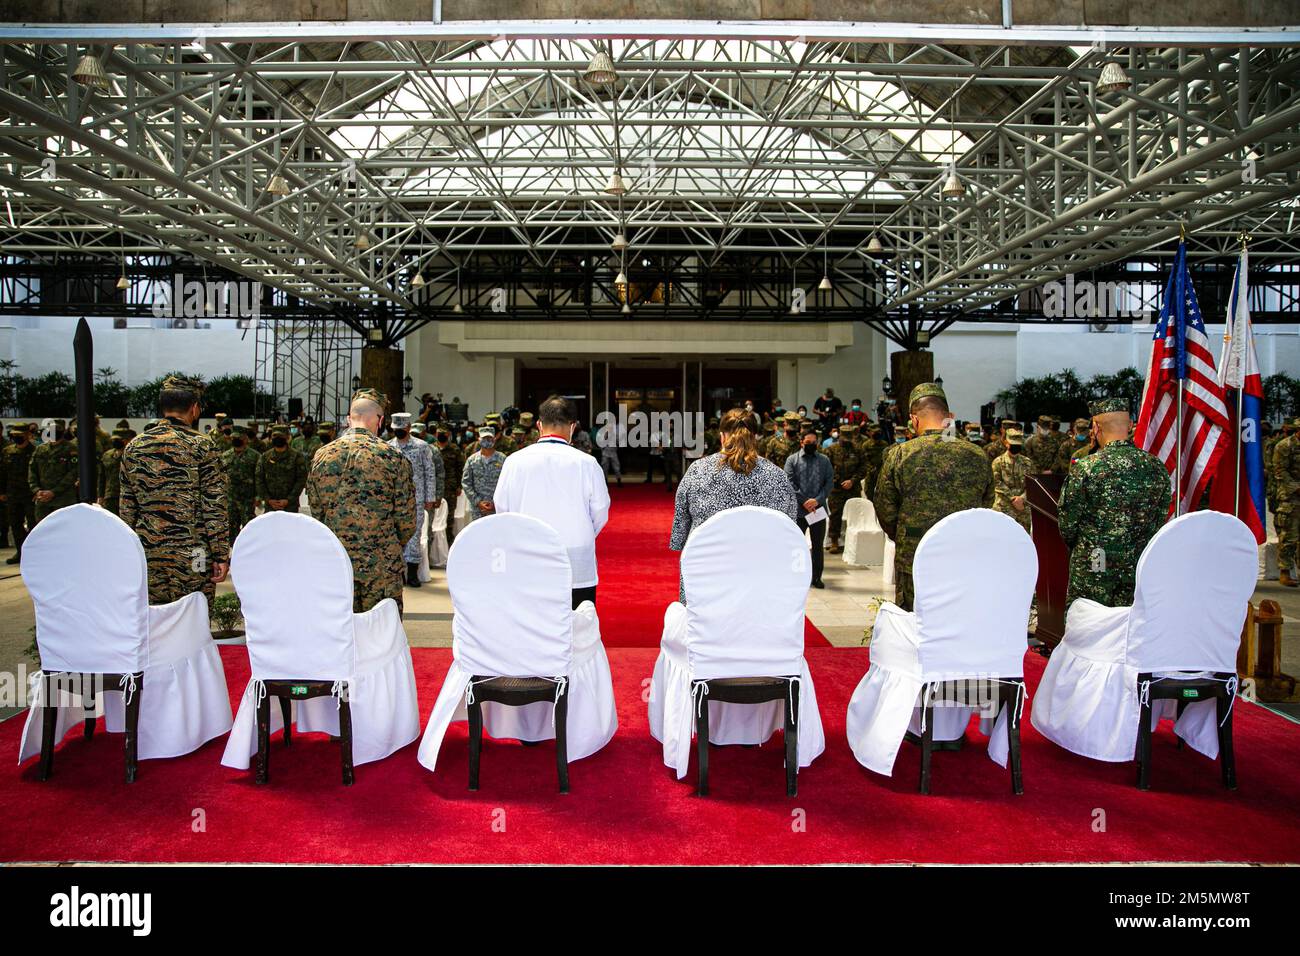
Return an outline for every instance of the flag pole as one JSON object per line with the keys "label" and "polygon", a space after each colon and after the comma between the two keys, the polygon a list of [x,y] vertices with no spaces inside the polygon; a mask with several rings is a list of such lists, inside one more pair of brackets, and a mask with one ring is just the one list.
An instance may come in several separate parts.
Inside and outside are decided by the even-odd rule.
{"label": "flag pole", "polygon": [[[1245,369],[1239,361],[1235,367],[1240,381],[1236,390],[1236,413],[1235,426],[1237,433],[1234,444],[1236,452],[1235,457],[1236,464],[1234,476],[1234,515],[1240,516],[1240,501],[1243,449],[1242,422],[1243,398],[1245,379]],[[1237,329],[1238,322],[1237,318],[1242,306],[1241,299],[1246,282],[1245,255],[1249,236],[1243,231],[1238,237],[1240,244],[1240,252],[1231,328],[1233,332],[1232,353],[1235,357],[1237,353],[1237,337],[1244,334],[1244,329]],[[1244,353],[1240,359],[1244,361]]]}
{"label": "flag pole", "polygon": [[[1178,376],[1178,394],[1176,412],[1176,456],[1174,502],[1174,518],[1182,514],[1183,429],[1184,381],[1182,375],[1182,369],[1177,367],[1177,360],[1175,370]],[[1185,255],[1185,248],[1186,231],[1184,222],[1180,222],[1180,251]],[[1182,295],[1183,291],[1176,282],[1174,295]],[[1177,269],[1177,256],[1175,266]],[[1175,335],[1179,333],[1176,328]]]}

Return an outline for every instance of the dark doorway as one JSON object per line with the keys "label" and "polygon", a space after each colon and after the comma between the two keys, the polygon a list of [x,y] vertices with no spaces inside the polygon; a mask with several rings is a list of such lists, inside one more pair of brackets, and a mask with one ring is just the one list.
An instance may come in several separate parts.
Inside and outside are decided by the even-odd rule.
{"label": "dark doorway", "polygon": [[535,414],[541,402],[554,394],[564,395],[572,399],[577,406],[580,423],[585,427],[590,427],[591,405],[589,370],[587,366],[577,367],[558,367],[554,368],[525,366],[520,371],[520,392],[518,406],[521,410]]}

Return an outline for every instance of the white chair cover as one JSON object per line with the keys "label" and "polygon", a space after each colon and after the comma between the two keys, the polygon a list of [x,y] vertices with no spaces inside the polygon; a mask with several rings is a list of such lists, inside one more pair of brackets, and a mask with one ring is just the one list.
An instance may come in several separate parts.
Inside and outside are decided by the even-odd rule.
{"label": "white chair cover", "polygon": [[[787,516],[766,508],[744,506],[717,512],[692,533],[680,558],[687,605],[674,601],[666,610],[661,649],[651,681],[649,719],[652,736],[663,744],[664,764],[675,769],[679,779],[687,774],[695,721],[692,681],[720,678],[797,676],[801,701],[797,728],[799,767],[807,767],[824,750],[825,742],[813,681],[804,656],[804,612],[811,575],[808,547],[803,533]],[[709,702],[709,741],[714,744],[762,744],[784,725],[784,701],[774,701],[758,705]]]}
{"label": "white chair cover", "polygon": [[[246,525],[234,544],[230,575],[241,600],[252,676],[243,696],[222,761],[223,765],[245,770],[257,748],[256,709],[266,680],[324,680],[347,683],[353,730],[353,764],[380,760],[414,740],[419,734],[418,707],[411,655],[396,603],[388,598],[363,614],[352,613],[352,565],[341,543],[324,524],[296,513],[268,512]],[[294,703],[292,713],[299,732],[339,733],[338,701],[326,696]],[[284,726],[278,705],[270,708],[272,733]]]}
{"label": "white chair cover", "polygon": [[[141,693],[137,744],[139,759],[167,758],[189,753],[231,728],[229,695],[219,653],[211,638],[206,598],[198,592],[167,605],[151,608],[147,602],[147,571],[144,551],[136,534],[114,514],[96,506],[79,504],[58,510],[43,520],[25,541],[21,573],[36,610],[37,640],[44,670],[55,672],[144,674],[143,687],[106,688],[96,713],[104,713],[108,732],[124,732],[124,694]],[[31,678],[30,706],[20,746],[19,763],[39,753],[43,723],[43,683],[40,671]],[[85,718],[80,697],[60,686],[56,742]]]}
{"label": "white chair cover", "polygon": [[[1053,652],[1035,696],[1031,718],[1037,731],[1066,749],[1101,761],[1122,762],[1134,759],[1142,692],[1137,681],[1139,673],[1170,676],[1236,671],[1236,656],[1247,605],[1255,587],[1258,554],[1252,532],[1235,517],[1210,510],[1186,514],[1166,524],[1149,542],[1137,564],[1134,605],[1112,609],[1087,599],[1077,599],[1068,610],[1064,638]],[[1190,703],[1173,729],[1190,745],[1213,760],[1219,753],[1214,700]],[[1176,702],[1171,700],[1153,704],[1153,727],[1163,718],[1175,716]],[[1235,675],[1229,682],[1235,692]]]}
{"label": "white chair cover", "polygon": [[457,537],[470,522],[468,511],[468,497],[462,492],[457,498],[453,515],[453,532]]}
{"label": "white chair cover", "polygon": [[448,553],[447,530],[449,516],[447,503],[445,499],[440,501],[432,517],[427,536],[428,567],[433,568],[442,568],[446,566]]}
{"label": "white chair cover", "polygon": [[[453,720],[466,720],[472,676],[553,677],[568,695],[567,751],[570,762],[591,755],[608,743],[618,727],[608,660],[600,636],[594,605],[588,601],[571,610],[571,573],[566,550],[557,532],[539,519],[518,513],[494,514],[471,523],[455,537],[448,560],[447,579],[453,603],[453,660],[425,729],[419,752],[420,763],[433,772],[445,732]],[[487,701],[483,706],[484,731],[491,737],[540,741],[554,738],[554,706],[547,701],[514,708]]]}
{"label": "white chair cover", "polygon": [[[850,745],[858,762],[878,773],[890,776],[906,731],[922,732],[918,696],[924,687],[941,681],[1022,678],[1029,609],[1039,564],[1032,542],[1015,520],[989,509],[972,509],[951,514],[932,527],[919,543],[913,564],[915,585],[914,612],[906,612],[891,602],[881,606],[873,631],[870,668],[851,696],[846,723]],[[940,704],[930,709],[934,740],[953,740],[963,735],[975,708]],[[981,731],[990,735],[988,754],[993,760],[1006,767],[1009,743],[1004,712],[981,720]]]}
{"label": "white chair cover", "polygon": [[877,519],[873,503],[865,497],[855,497],[847,500],[844,506],[843,517],[845,529],[845,542],[843,557],[845,563],[852,566],[879,566],[883,561],[887,538]]}
{"label": "white chair cover", "polygon": [[427,510],[421,509],[420,526],[416,533],[416,537],[419,543],[420,557],[417,568],[417,578],[423,583],[428,583],[432,578],[431,572],[429,544],[429,531],[431,515]]}

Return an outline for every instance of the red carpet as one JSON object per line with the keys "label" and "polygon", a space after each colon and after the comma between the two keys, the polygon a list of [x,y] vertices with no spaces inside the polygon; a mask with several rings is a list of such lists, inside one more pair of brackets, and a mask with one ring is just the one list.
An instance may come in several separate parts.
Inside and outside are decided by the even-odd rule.
{"label": "red carpet", "polygon": [[[662,764],[660,747],[648,736],[642,689],[656,655],[650,648],[610,652],[621,726],[610,746],[571,767],[572,794],[556,793],[553,748],[492,741],[484,750],[481,792],[468,793],[465,724],[452,725],[436,775],[417,764],[414,743],[381,763],[360,766],[354,787],[341,787],[337,747],[318,734],[296,739],[290,749],[274,747],[269,786],[257,787],[249,774],[220,767],[223,738],[182,759],[142,762],[137,784],[123,784],[121,737],[71,738],[58,750],[53,778],[37,782],[36,759],[0,775],[0,860],[275,861],[304,863],[789,864],[860,862],[1009,863],[1031,861],[1233,861],[1300,862],[1300,728],[1244,702],[1235,711],[1240,791],[1222,790],[1217,766],[1190,751],[1178,751],[1167,724],[1155,738],[1153,791],[1137,792],[1131,764],[1110,765],[1075,757],[1045,741],[1025,723],[1023,797],[1011,796],[1006,772],[988,760],[980,737],[958,753],[935,754],[932,797],[916,794],[918,752],[905,744],[893,778],[878,777],[856,765],[843,734],[847,700],[867,664],[867,652],[854,649],[813,649],[809,654],[827,738],[827,751],[799,776],[799,797],[785,798],[780,737],[761,748],[714,748],[710,798],[693,796],[693,774],[680,782]],[[451,656],[447,650],[416,650],[415,659],[423,718],[431,708]],[[249,671],[243,648],[223,648],[232,692],[242,692]],[[13,759],[23,720],[17,717],[0,725],[0,749]],[[1043,662],[1028,657],[1030,684],[1036,684]],[[193,832],[197,811],[201,811],[205,832]]]}
{"label": "red carpet", "polygon": [[[639,480],[610,488],[612,503],[609,521],[597,539],[598,582],[597,603],[603,641],[607,647],[658,648],[661,638],[664,612],[669,603],[678,599],[679,553],[668,549],[675,499],[663,483],[647,485]],[[807,647],[830,647],[830,643],[811,622],[805,621],[805,641]]]}

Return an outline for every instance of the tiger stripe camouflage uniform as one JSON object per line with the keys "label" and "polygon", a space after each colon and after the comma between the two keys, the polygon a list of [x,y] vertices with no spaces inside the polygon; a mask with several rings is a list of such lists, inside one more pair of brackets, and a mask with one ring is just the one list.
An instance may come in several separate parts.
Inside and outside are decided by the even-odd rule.
{"label": "tiger stripe camouflage uniform", "polygon": [[[941,429],[927,429],[922,434],[890,449],[885,455],[873,500],[881,527],[895,543],[895,569],[896,603],[905,610],[912,610],[914,595],[912,564],[917,546],[926,532],[943,517],[966,509],[991,506],[994,499],[994,486],[990,461],[980,448]],[[909,407],[921,398],[931,396],[945,398],[942,390],[934,383],[922,383],[914,388],[908,403]]]}
{"label": "tiger stripe camouflage uniform", "polygon": [[232,543],[243,527],[255,517],[257,490],[256,474],[261,455],[248,444],[246,431],[242,427],[234,430],[231,439],[231,447],[220,455],[228,480],[227,511],[230,529],[229,534]]}
{"label": "tiger stripe camouflage uniform", "polygon": [[227,479],[219,453],[210,440],[178,418],[166,417],[154,423],[124,448],[121,464],[121,519],[137,532],[147,557],[149,600],[152,605],[170,603],[196,591],[204,593],[210,604],[216,587],[211,579],[212,564],[228,562],[230,553],[227,508]]}
{"label": "tiger stripe camouflage uniform", "polygon": [[[1077,598],[1088,598],[1110,607],[1132,605],[1137,561],[1150,539],[1166,521],[1171,499],[1170,475],[1157,457],[1136,447],[1130,438],[1112,441],[1073,465],[1060,495],[1058,513],[1061,536],[1071,550],[1066,608]],[[1094,415],[1109,411],[1128,411],[1127,401],[1111,399],[1093,403]]]}
{"label": "tiger stripe camouflage uniform", "polygon": [[122,453],[131,436],[129,429],[115,429],[111,435],[112,447],[102,455],[98,476],[98,496],[105,508],[115,514],[120,514],[120,469]]}
{"label": "tiger stripe camouflage uniform", "polygon": [[66,423],[62,420],[56,420],[55,425],[57,436],[55,440],[38,446],[32,455],[29,465],[28,481],[34,495],[44,491],[53,492],[54,497],[48,501],[35,501],[35,519],[38,523],[56,510],[77,503],[77,484],[79,472],[77,447],[69,438]]}
{"label": "tiger stripe camouflage uniform", "polygon": [[406,458],[365,428],[352,427],[318,450],[313,459],[307,482],[307,492],[312,515],[332,530],[342,543],[352,563],[354,610],[359,613],[369,610],[385,598],[393,598],[401,609],[405,574],[403,547],[415,532],[415,489],[410,465]]}

